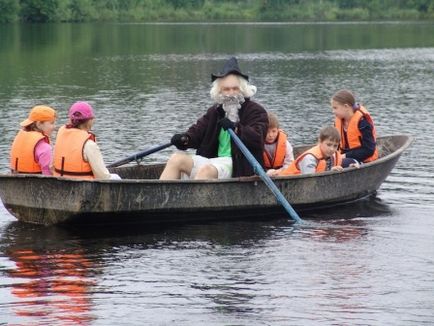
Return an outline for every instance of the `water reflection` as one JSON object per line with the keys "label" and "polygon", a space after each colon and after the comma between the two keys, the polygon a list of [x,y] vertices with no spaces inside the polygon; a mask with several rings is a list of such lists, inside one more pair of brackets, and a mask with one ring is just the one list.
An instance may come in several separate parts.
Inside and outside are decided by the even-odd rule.
{"label": "water reflection", "polygon": [[319,218],[323,220],[326,219],[351,219],[359,217],[365,217],[386,216],[392,214],[393,212],[392,208],[380,198],[376,195],[372,195],[367,197],[351,203],[347,203],[339,206],[335,206],[318,210],[307,211],[302,215],[306,218]]}
{"label": "water reflection", "polygon": [[[125,322],[125,316],[129,316],[131,324],[141,324],[141,317],[145,315],[150,324],[179,324],[200,325],[245,324],[302,324],[308,320],[336,324],[349,324],[354,317],[358,324],[369,324],[369,313],[379,318],[385,307],[379,302],[386,290],[381,270],[386,275],[401,264],[403,258],[394,245],[402,242],[402,234],[390,234],[389,219],[392,212],[389,206],[374,196],[354,204],[310,213],[316,215],[315,223],[306,227],[296,227],[285,218],[154,227],[115,227],[59,229],[31,226],[20,223],[10,223],[2,232],[0,250],[8,268],[1,268],[8,284],[0,289],[8,294],[3,301],[10,309],[8,318],[15,324],[46,324],[53,325]],[[414,257],[411,250],[406,257]],[[396,266],[390,267],[390,258]],[[370,299],[362,302],[359,297]]]}
{"label": "water reflection", "polygon": [[[89,323],[96,319],[94,312],[96,303],[103,296],[127,306],[132,305],[131,295],[145,303],[144,309],[156,318],[152,307],[165,306],[179,307],[178,300],[199,300],[225,314],[252,310],[256,295],[248,288],[256,283],[249,278],[248,271],[253,247],[264,245],[278,229],[292,232],[291,222],[285,219],[264,220],[152,227],[123,227],[103,226],[97,229],[39,227],[16,222],[11,223],[3,230],[0,245],[0,250],[12,265],[1,271],[9,281],[8,287],[10,295],[6,302],[11,308],[11,320],[15,323],[62,325],[67,324],[80,325]],[[120,298],[119,294],[125,293],[125,276],[133,285],[134,290],[128,291],[129,296]],[[98,277],[104,268],[104,278]]]}
{"label": "water reflection", "polygon": [[143,249],[174,249],[181,250],[191,248],[191,245],[198,245],[202,248],[214,248],[217,246],[223,248],[237,246],[244,248],[248,248],[253,245],[257,245],[273,236],[277,229],[283,230],[284,228],[288,233],[295,229],[291,220],[277,216],[274,220],[268,217],[233,221],[214,222],[216,221],[196,223],[188,222],[184,222],[156,225],[124,225],[120,228],[118,224],[112,225],[98,225],[98,230],[77,225],[68,225],[67,231],[70,237],[79,239],[87,246],[91,245],[99,251],[103,251],[110,247],[130,246],[136,248],[139,246]]}
{"label": "water reflection", "polygon": [[56,228],[42,228],[24,225],[20,223],[12,223],[6,229],[3,235],[2,246],[6,245],[3,252],[16,266],[3,271],[11,278],[10,291],[12,296],[14,320],[20,323],[24,321],[31,321],[31,323],[80,325],[87,324],[95,318],[91,312],[93,305],[90,294],[92,288],[95,284],[92,278],[95,268],[95,262],[88,258],[83,248],[76,244],[71,247],[64,244],[67,234],[64,230]]}
{"label": "water reflection", "polygon": [[315,219],[315,222],[310,224],[310,226],[300,231],[315,240],[337,243],[351,241],[364,237],[368,234],[367,226],[370,222],[366,219],[370,217],[390,216],[393,210],[379,198],[375,195],[373,195],[358,201],[340,206],[339,206],[308,212],[303,217],[307,219]]}

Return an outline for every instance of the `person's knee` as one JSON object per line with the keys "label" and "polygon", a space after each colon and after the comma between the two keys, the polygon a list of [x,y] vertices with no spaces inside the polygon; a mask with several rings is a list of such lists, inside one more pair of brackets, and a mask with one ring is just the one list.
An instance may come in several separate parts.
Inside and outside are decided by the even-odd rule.
{"label": "person's knee", "polygon": [[172,154],[167,162],[167,164],[174,165],[178,165],[182,164],[185,160],[186,155],[182,153],[176,153]]}
{"label": "person's knee", "polygon": [[217,178],[218,176],[218,172],[216,168],[213,165],[209,164],[201,167],[198,171],[195,178],[198,179],[202,179]]}
{"label": "person's knee", "polygon": [[183,170],[192,165],[192,159],[189,155],[182,153],[175,153],[173,154],[172,154],[167,163],[167,165],[178,168],[178,169]]}

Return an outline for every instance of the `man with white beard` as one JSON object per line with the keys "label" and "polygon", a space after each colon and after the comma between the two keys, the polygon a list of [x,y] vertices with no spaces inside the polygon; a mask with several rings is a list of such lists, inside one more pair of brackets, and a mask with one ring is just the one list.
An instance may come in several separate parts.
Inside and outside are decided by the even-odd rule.
{"label": "man with white beard", "polygon": [[232,128],[238,136],[257,160],[263,166],[263,159],[264,141],[268,127],[268,118],[267,113],[263,107],[250,99],[256,92],[256,87],[248,83],[248,76],[241,72],[236,58],[232,57],[225,64],[222,71],[216,74],[212,74],[211,78],[213,83],[210,92],[211,97],[215,104],[184,133],[174,135],[171,140],[172,144],[182,151],[188,148],[197,149],[196,155],[191,155],[185,152],[178,152],[172,155],[168,161],[165,168],[160,177],[161,180],[179,179],[184,176],[193,179],[221,179],[233,177],[250,176],[254,174],[253,168],[232,140],[227,129]]}

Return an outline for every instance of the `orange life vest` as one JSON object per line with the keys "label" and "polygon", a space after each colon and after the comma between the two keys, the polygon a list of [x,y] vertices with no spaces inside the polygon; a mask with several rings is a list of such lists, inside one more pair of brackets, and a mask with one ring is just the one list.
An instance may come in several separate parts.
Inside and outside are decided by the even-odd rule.
{"label": "orange life vest", "polygon": [[10,155],[10,168],[13,173],[29,173],[38,174],[43,173],[40,164],[36,161],[35,154],[35,148],[38,142],[42,140],[50,144],[49,138],[41,132],[37,131],[28,131],[20,130],[14,140],[11,148]]}
{"label": "orange life vest", "polygon": [[95,141],[94,135],[86,131],[76,128],[67,128],[66,126],[62,126],[58,132],[54,149],[54,176],[64,176],[69,178],[86,179],[94,179],[94,177],[91,166],[84,158],[84,147],[86,142],[90,139]]}
{"label": "orange life vest", "polygon": [[286,149],[287,135],[281,130],[279,130],[276,147],[274,154],[274,157],[271,157],[270,153],[268,153],[265,149],[263,153],[264,165],[266,169],[277,169],[281,168],[284,164],[284,161],[286,153]]}
{"label": "orange life vest", "polygon": [[[324,158],[319,145],[317,145],[306,151],[299,156],[290,164],[288,168],[281,172],[279,175],[294,175],[301,174],[301,170],[300,170],[298,165],[301,160],[308,154],[313,155],[317,159],[318,163],[316,167],[316,172],[322,172],[326,171],[327,166],[325,157]],[[338,166],[342,164],[342,156],[337,150],[333,157],[333,166]]]}
{"label": "orange life vest", "polygon": [[[372,127],[372,131],[374,140],[376,141],[376,131],[374,126],[373,121],[368,111],[363,106],[359,106],[361,107],[355,111],[349,122],[348,128],[345,134],[342,119],[336,118],[335,121],[335,126],[340,133],[341,139],[340,145],[341,151],[361,147],[362,134],[361,133],[358,126],[361,119],[365,118]],[[378,159],[378,149],[376,148],[373,155],[364,160],[364,162],[369,162]]]}

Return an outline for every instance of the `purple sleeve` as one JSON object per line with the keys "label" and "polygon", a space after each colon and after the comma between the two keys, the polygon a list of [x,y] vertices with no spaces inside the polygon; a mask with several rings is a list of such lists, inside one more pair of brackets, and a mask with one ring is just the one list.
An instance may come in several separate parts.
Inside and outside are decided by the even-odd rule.
{"label": "purple sleeve", "polygon": [[35,147],[35,158],[41,167],[43,176],[44,175],[52,175],[52,172],[50,168],[52,160],[52,156],[51,145],[44,141],[44,140],[40,140]]}

